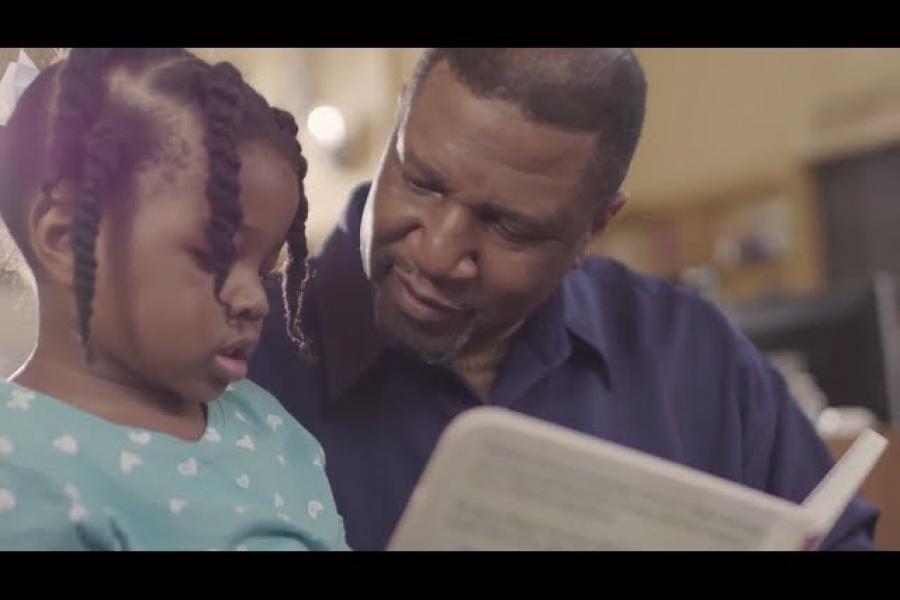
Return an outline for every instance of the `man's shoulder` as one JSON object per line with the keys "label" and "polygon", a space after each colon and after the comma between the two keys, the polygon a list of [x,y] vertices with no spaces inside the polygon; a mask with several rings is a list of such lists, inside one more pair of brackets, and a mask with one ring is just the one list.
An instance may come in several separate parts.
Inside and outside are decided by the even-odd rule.
{"label": "man's shoulder", "polygon": [[723,312],[709,301],[690,289],[667,281],[659,277],[638,272],[615,260],[605,257],[594,256],[587,259],[580,268],[568,275],[564,282],[568,296],[585,308],[592,306],[600,309],[593,312],[609,321],[655,324],[681,319],[688,319],[693,324],[704,323],[717,330],[731,331],[732,327]]}
{"label": "man's shoulder", "polygon": [[740,363],[759,363],[758,352],[721,309],[689,288],[671,283],[661,278],[637,272],[618,262],[604,257],[592,257],[564,279],[564,293],[568,322],[598,341],[605,351],[630,356],[640,361],[651,357],[656,363],[681,364],[687,368],[691,362],[699,360],[728,361],[730,357]]}

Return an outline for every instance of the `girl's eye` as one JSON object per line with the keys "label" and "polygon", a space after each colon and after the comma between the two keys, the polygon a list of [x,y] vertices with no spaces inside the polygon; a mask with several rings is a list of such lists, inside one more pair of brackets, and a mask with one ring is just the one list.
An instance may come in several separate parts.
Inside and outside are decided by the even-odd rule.
{"label": "girl's eye", "polygon": [[206,272],[213,272],[214,270],[213,262],[211,254],[206,250],[198,248],[192,248],[189,252],[194,261],[200,269]]}

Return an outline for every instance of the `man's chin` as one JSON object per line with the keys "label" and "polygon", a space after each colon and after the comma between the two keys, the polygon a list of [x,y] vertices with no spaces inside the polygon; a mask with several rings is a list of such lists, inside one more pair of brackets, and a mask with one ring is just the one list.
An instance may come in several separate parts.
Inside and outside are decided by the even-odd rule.
{"label": "man's chin", "polygon": [[378,325],[394,345],[414,354],[421,360],[429,364],[445,363],[454,359],[471,339],[474,327],[469,327],[453,332],[436,335],[431,335],[419,330],[412,323],[406,322],[402,318],[383,322]]}
{"label": "man's chin", "polygon": [[459,353],[458,349],[452,348],[437,350],[426,348],[417,348],[409,347],[423,363],[432,365],[445,364],[451,362]]}
{"label": "man's chin", "polygon": [[446,362],[455,358],[471,339],[476,330],[478,320],[474,317],[452,323],[420,323],[402,311],[383,294],[383,290],[376,290],[375,301],[375,323],[378,328],[393,344],[413,353],[426,363],[433,364]]}
{"label": "man's chin", "polygon": [[454,337],[446,337],[436,338],[424,335],[408,327],[394,327],[385,333],[395,346],[413,354],[422,361],[429,364],[437,364],[450,361],[459,353],[461,346]]}

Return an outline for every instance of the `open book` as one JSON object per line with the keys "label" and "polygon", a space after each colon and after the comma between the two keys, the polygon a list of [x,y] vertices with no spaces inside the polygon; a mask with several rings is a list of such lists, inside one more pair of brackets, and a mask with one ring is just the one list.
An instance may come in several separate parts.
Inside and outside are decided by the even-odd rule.
{"label": "open book", "polygon": [[831,529],[886,447],[887,441],[871,429],[862,434],[802,505],[678,464],[505,409],[481,406],[461,414],[444,432],[414,492],[389,545],[389,550],[793,550],[814,549]]}

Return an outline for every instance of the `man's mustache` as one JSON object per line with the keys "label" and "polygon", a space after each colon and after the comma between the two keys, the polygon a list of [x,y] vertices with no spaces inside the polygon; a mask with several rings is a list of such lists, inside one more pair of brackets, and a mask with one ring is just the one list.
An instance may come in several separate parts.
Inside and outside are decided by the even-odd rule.
{"label": "man's mustache", "polygon": [[[417,267],[413,261],[403,258],[391,253],[387,253],[380,258],[374,266],[372,277],[373,281],[380,284],[390,273],[395,268],[397,268],[406,275],[411,275],[418,278],[429,279]],[[464,301],[456,303],[461,310],[473,316],[478,313],[482,312],[482,307],[477,303],[469,301]]]}

